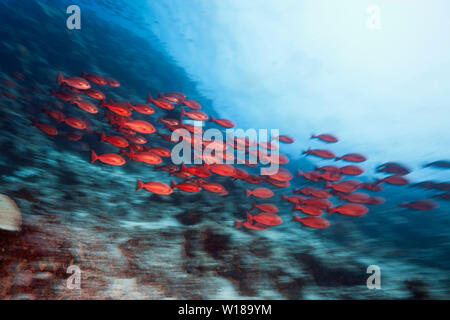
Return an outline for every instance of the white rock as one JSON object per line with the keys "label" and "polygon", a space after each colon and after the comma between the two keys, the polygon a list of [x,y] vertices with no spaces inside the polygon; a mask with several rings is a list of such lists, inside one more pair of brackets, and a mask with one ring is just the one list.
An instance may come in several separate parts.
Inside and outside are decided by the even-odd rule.
{"label": "white rock", "polygon": [[22,219],[20,210],[14,201],[6,195],[0,194],[0,229],[11,231],[20,231]]}

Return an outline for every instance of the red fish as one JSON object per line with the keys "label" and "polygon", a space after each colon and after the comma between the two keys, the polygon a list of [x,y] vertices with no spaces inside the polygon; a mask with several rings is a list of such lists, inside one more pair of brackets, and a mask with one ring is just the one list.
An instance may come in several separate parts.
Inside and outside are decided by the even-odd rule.
{"label": "red fish", "polygon": [[122,123],[124,127],[143,134],[150,134],[155,132],[156,130],[154,126],[150,123],[146,121],[142,120],[129,120],[125,119]]}
{"label": "red fish", "polygon": [[201,111],[195,110],[185,111],[183,107],[181,107],[180,110],[180,118],[181,118],[185,116],[193,120],[204,121],[208,120],[208,118],[209,118],[207,114]]}
{"label": "red fish", "polygon": [[304,150],[303,154],[312,155],[326,159],[331,159],[336,157],[334,153],[330,151],[321,149],[309,149],[305,151]]}
{"label": "red fish", "polygon": [[234,176],[234,175],[236,171],[234,167],[230,165],[226,164],[211,164],[210,166],[209,164],[209,169],[213,172],[219,175],[226,176]]}
{"label": "red fish", "polygon": [[330,208],[328,209],[328,213],[332,213],[336,212],[344,215],[353,216],[361,216],[365,215],[368,211],[369,209],[366,207],[360,204],[352,203],[345,203],[347,204],[343,204],[336,207]]}
{"label": "red fish", "polygon": [[345,180],[347,181],[338,182],[340,183],[331,184],[328,182],[326,183],[325,188],[331,188],[337,191],[343,192],[346,193],[350,193],[361,187],[362,183],[360,181],[356,180]]}
{"label": "red fish", "polygon": [[89,90],[85,90],[83,93],[94,99],[100,100],[104,100],[106,98],[104,94],[101,91],[93,89],[87,89]]}
{"label": "red fish", "polygon": [[134,135],[135,136],[131,136],[127,137],[129,141],[135,144],[142,145],[147,143],[148,142],[146,138],[142,136]]}
{"label": "red fish", "polygon": [[339,168],[339,172],[342,174],[349,175],[359,175],[363,173],[364,171],[365,170],[357,166],[351,165],[347,165],[349,166],[346,166]]}
{"label": "red fish", "polygon": [[223,127],[228,128],[232,128],[236,125],[231,121],[226,119],[217,119],[212,116],[210,116],[209,119],[210,122],[214,122]]}
{"label": "red fish", "polygon": [[150,192],[151,192],[162,195],[168,195],[172,193],[173,189],[169,186],[161,182],[148,182],[144,183],[139,179],[138,178],[136,189],[136,191],[141,189],[143,188]]}
{"label": "red fish", "polygon": [[98,75],[92,74],[87,74],[84,72],[82,72],[81,76],[89,81],[98,85],[105,85],[107,84],[106,80],[102,77]]}
{"label": "red fish", "polygon": [[288,170],[284,168],[279,168],[277,172],[275,174],[269,175],[267,176],[270,177],[272,179],[283,182],[289,181],[293,179],[293,177],[289,170]]}
{"label": "red fish", "polygon": [[274,195],[273,191],[267,188],[262,187],[260,188],[256,188],[253,190],[246,189],[246,197],[248,197],[251,195],[252,195],[259,198],[269,198],[273,196]]}
{"label": "red fish", "polygon": [[137,104],[135,105],[131,105],[131,108],[135,111],[139,113],[149,115],[155,113],[155,109],[150,106],[149,106],[146,104]]}
{"label": "red fish", "polygon": [[180,125],[180,121],[176,119],[166,118],[162,118],[160,117],[157,121],[157,122],[161,122],[167,125],[172,126],[176,126]]}
{"label": "red fish", "polygon": [[344,194],[340,194],[338,195],[341,200],[346,200],[350,202],[357,203],[363,203],[361,204],[368,203],[372,197],[367,194],[363,193],[356,192],[354,193]]}
{"label": "red fish", "polygon": [[263,212],[257,214],[253,216],[249,213],[247,211],[246,215],[247,217],[247,221],[251,223],[255,221],[256,222],[269,226],[274,226],[279,225],[283,222],[281,218],[277,215],[273,213]]}
{"label": "red fish", "polygon": [[294,189],[294,193],[301,193],[305,195],[308,195],[313,196],[317,198],[326,199],[330,197],[331,195],[327,191],[312,187],[302,187],[302,188],[295,190]]}
{"label": "red fish", "polygon": [[98,160],[106,164],[118,166],[120,166],[126,163],[125,159],[119,155],[114,153],[108,153],[100,155],[96,155],[96,154],[92,149],[91,154],[91,163],[93,163]]}
{"label": "red fish", "polygon": [[409,180],[405,178],[401,175],[393,175],[380,180],[379,180],[375,183],[376,185],[381,183],[384,182],[394,185],[405,185],[409,184]]}
{"label": "red fish", "polygon": [[163,99],[157,98],[154,99],[151,95],[150,92],[147,97],[147,103],[151,102],[153,104],[162,109],[168,110],[172,110],[176,107],[169,102]]}
{"label": "red fish", "polygon": [[239,168],[235,168],[235,174],[233,176],[234,179],[243,179],[243,180],[247,177],[248,177],[249,173],[244,170]]}
{"label": "red fish", "polygon": [[372,183],[370,183],[366,182],[368,183],[363,183],[360,187],[371,191],[375,191],[375,192],[383,190],[383,187],[376,182]]}
{"label": "red fish", "polygon": [[203,189],[211,192],[216,193],[223,195],[227,195],[228,193],[228,192],[221,184],[213,182],[204,182],[199,185],[203,188]]}
{"label": "red fish", "polygon": [[158,164],[160,164],[162,161],[161,157],[153,153],[149,152],[135,152],[131,151],[125,154],[132,160],[140,162],[142,162],[153,165]]}
{"label": "red fish", "polygon": [[256,209],[258,209],[265,212],[272,213],[276,213],[279,211],[278,207],[273,204],[269,203],[265,203],[259,204],[254,203],[252,206],[251,210]]}
{"label": "red fish", "polygon": [[82,120],[75,117],[65,117],[63,121],[68,125],[76,129],[83,130],[87,128],[87,127],[86,123]]}
{"label": "red fish", "polygon": [[320,172],[319,177],[322,179],[327,181],[331,181],[333,182],[338,181],[343,179],[343,175],[342,177],[339,173],[330,171],[326,171],[321,173]]}
{"label": "red fish", "polygon": [[329,227],[330,225],[329,221],[324,218],[320,217],[305,217],[301,218],[297,215],[294,214],[294,216],[291,221],[296,221],[301,223],[305,226],[318,229],[323,229]]}
{"label": "red fish", "polygon": [[32,125],[35,126],[45,133],[49,135],[54,135],[52,136],[58,135],[58,132],[56,128],[48,124],[42,123],[37,122],[36,120],[32,120]]}
{"label": "red fish", "polygon": [[281,142],[287,143],[291,144],[289,143],[293,143],[295,142],[294,138],[291,137],[286,135],[281,135],[277,137],[275,137],[271,140],[279,140]]}
{"label": "red fish", "polygon": [[163,147],[144,147],[144,150],[147,152],[151,152],[158,155],[158,156],[163,157],[171,157],[171,150],[168,149]]}
{"label": "red fish", "polygon": [[57,76],[57,81],[58,85],[60,85],[64,83],[70,86],[71,87],[82,90],[86,90],[91,88],[91,86],[88,81],[82,78],[78,77],[70,77],[64,78],[61,72],[59,72]]}
{"label": "red fish", "polygon": [[118,115],[123,116],[131,116],[132,112],[130,110],[130,106],[132,106],[128,103],[115,102],[110,100],[107,103],[105,100],[101,100],[99,106],[108,108],[110,111]]}
{"label": "red fish", "polygon": [[289,181],[281,181],[275,180],[269,177],[266,177],[264,180],[269,183],[277,187],[283,188],[291,186]]}
{"label": "red fish", "polygon": [[368,159],[364,156],[360,154],[355,153],[351,153],[340,157],[336,157],[335,160],[337,161],[342,159],[350,162],[363,162],[367,160]]}
{"label": "red fish", "polygon": [[377,197],[373,196],[375,197],[370,197],[370,199],[365,203],[371,205],[376,205],[383,204],[385,201],[385,199],[380,197]]}
{"label": "red fish", "polygon": [[282,201],[287,201],[294,204],[299,204],[307,198],[299,195],[287,196],[284,193],[282,196]]}
{"label": "red fish", "polygon": [[66,92],[59,91],[57,92],[53,90],[50,90],[50,94],[64,101],[71,102],[75,100],[81,100],[81,96],[80,98],[78,95],[66,93]]}
{"label": "red fish", "polygon": [[83,136],[80,134],[76,132],[70,132],[72,133],[67,133],[65,136],[66,139],[72,141],[77,141],[81,140]]}
{"label": "red fish", "polygon": [[298,210],[302,211],[304,213],[309,215],[316,216],[320,215],[323,213],[323,209],[317,207],[300,205],[301,204],[295,204],[294,208],[293,206],[293,211]]}
{"label": "red fish", "polygon": [[377,169],[378,172],[384,172],[393,174],[398,175],[405,175],[410,173],[411,172],[409,169],[398,163],[392,162],[388,162],[378,166]]}
{"label": "red fish", "polygon": [[191,193],[199,192],[201,189],[202,188],[197,185],[189,182],[184,182],[177,184],[173,181],[171,183],[171,188],[173,189],[177,188],[183,191]]}
{"label": "red fish", "polygon": [[399,206],[402,207],[408,207],[417,210],[423,211],[430,210],[434,209],[438,207],[437,203],[434,202],[429,200],[419,200],[417,201],[410,202],[408,203],[404,203]]}
{"label": "red fish", "polygon": [[310,198],[308,199],[303,200],[299,203],[302,205],[320,208],[321,209],[327,209],[331,207],[332,207],[332,203],[329,201],[324,199],[314,198]]}
{"label": "red fish", "polygon": [[321,174],[318,172],[317,171],[303,172],[300,170],[298,170],[297,175],[297,177],[303,176],[305,178],[311,181],[317,182],[320,181],[321,177]]}
{"label": "red fish", "polygon": [[105,78],[105,80],[110,87],[120,87],[120,82],[118,80],[111,78]]}
{"label": "red fish", "polygon": [[331,143],[335,143],[338,142],[338,138],[330,134],[321,134],[317,135],[312,135],[311,138],[312,139],[316,138],[321,140],[325,142]]}
{"label": "red fish", "polygon": [[110,143],[110,144],[120,148],[125,148],[129,146],[129,145],[128,141],[124,138],[120,136],[107,136],[102,132],[100,135],[100,142],[106,142]]}
{"label": "red fish", "polygon": [[234,227],[234,228],[238,228],[242,226],[243,226],[248,229],[260,231],[266,230],[270,227],[269,226],[259,223],[255,222],[251,223],[247,221],[245,221],[235,220]]}
{"label": "red fish", "polygon": [[43,107],[42,111],[49,116],[55,120],[59,123],[63,121],[64,121],[65,116],[61,111],[55,110],[51,110],[44,108]]}
{"label": "red fish", "polygon": [[183,100],[187,97],[183,94],[178,92],[171,92],[167,93],[162,93],[158,94],[158,98],[161,98],[177,104],[179,104],[183,102]]}
{"label": "red fish", "polygon": [[208,168],[210,166],[206,165],[198,165],[187,168],[184,164],[181,164],[180,171],[186,171],[192,174],[193,175],[204,178],[208,177],[212,174],[211,173]]}

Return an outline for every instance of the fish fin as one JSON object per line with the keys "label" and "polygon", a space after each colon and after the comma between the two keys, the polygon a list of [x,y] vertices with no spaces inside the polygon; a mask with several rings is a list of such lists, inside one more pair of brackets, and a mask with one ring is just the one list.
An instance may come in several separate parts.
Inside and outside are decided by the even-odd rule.
{"label": "fish fin", "polygon": [[181,163],[180,170],[181,171],[187,171],[187,167],[183,164],[185,163]]}
{"label": "fish fin", "polygon": [[234,228],[238,228],[242,226],[243,224],[243,222],[239,220],[235,219],[234,222]]}
{"label": "fish fin", "polygon": [[137,191],[143,188],[144,184],[143,183],[140,179],[137,180],[136,191]]}
{"label": "fish fin", "polygon": [[251,190],[247,189],[246,190],[246,195],[247,199],[252,193]]}
{"label": "fish fin", "polygon": [[96,154],[92,149],[91,151],[91,163],[94,163],[97,159],[98,161],[98,156]]}
{"label": "fish fin", "polygon": [[57,77],[57,84],[60,85],[63,83],[64,79],[61,72],[58,72]]}

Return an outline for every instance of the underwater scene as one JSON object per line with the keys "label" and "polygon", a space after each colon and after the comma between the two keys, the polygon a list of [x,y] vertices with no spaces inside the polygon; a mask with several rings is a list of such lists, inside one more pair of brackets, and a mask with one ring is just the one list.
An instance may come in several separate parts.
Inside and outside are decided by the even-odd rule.
{"label": "underwater scene", "polygon": [[450,299],[450,44],[448,40],[450,3],[446,1],[324,0],[243,1],[233,0],[97,0],[0,0],[0,299],[52,300],[57,299],[290,299]]}

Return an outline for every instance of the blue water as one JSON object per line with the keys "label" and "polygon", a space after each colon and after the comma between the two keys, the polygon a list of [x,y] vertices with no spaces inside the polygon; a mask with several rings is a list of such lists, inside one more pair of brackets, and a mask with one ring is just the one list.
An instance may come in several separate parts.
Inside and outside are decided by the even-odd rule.
{"label": "blue water", "polygon": [[[449,160],[449,93],[445,77],[450,69],[450,49],[444,39],[448,24],[441,17],[448,4],[440,3],[423,13],[434,22],[418,35],[428,47],[418,52],[410,33],[421,28],[419,21],[408,31],[398,7],[382,2],[383,24],[378,34],[364,28],[366,4],[345,1],[340,9],[320,2],[267,2],[257,5],[208,1],[132,1],[46,1],[3,1],[0,5],[0,65],[1,91],[14,95],[0,97],[2,112],[0,120],[0,193],[12,197],[21,209],[25,228],[18,234],[1,233],[2,246],[7,248],[0,270],[1,298],[132,298],[145,299],[178,298],[371,299],[450,298],[450,224],[448,200],[432,197],[450,191],[430,190],[412,185],[424,181],[449,182],[450,169],[424,168],[424,164],[438,160]],[[115,78],[121,82],[120,88],[101,88],[109,99],[143,104],[148,93],[179,91],[200,102],[206,114],[232,119],[239,128],[274,128],[297,139],[293,145],[282,145],[280,150],[292,159],[286,167],[293,173],[333,162],[300,155],[307,148],[329,148],[338,154],[357,152],[368,156],[360,181],[371,181],[386,176],[375,172],[375,166],[388,161],[400,162],[412,169],[410,186],[389,186],[374,195],[387,199],[385,204],[370,207],[368,215],[358,218],[339,215],[326,215],[332,226],[323,230],[308,229],[290,221],[292,205],[279,201],[281,194],[312,183],[297,177],[286,190],[271,187],[277,195],[270,201],[278,205],[284,224],[261,232],[233,228],[234,219],[243,219],[253,200],[245,199],[245,188],[257,186],[216,176],[210,180],[222,183],[230,193],[227,197],[204,193],[188,195],[180,191],[162,197],[134,191],[137,179],[171,182],[167,174],[132,162],[120,168],[89,164],[89,149],[102,153],[115,150],[99,143],[96,133],[106,129],[105,118],[85,114],[65,102],[64,113],[88,119],[95,131],[78,142],[47,136],[31,125],[30,118],[52,123],[40,108],[57,108],[57,99],[47,93],[56,89],[56,73],[68,75],[78,75],[84,71]],[[67,266],[74,263],[90,271],[81,292],[64,291],[57,281]],[[67,30],[65,9],[73,3],[81,6],[81,30]],[[367,266],[379,265],[383,277],[380,290],[366,288]],[[432,198],[440,207],[427,211],[399,208],[399,203]],[[333,146],[309,139],[312,133],[332,132],[341,140]],[[417,2],[410,4],[413,17],[423,8]],[[24,241],[36,253],[22,253]],[[69,132],[66,125],[57,124],[61,134]],[[26,287],[16,279],[31,279]],[[44,237],[52,239],[48,248]],[[35,268],[46,261],[44,269]],[[156,139],[156,145],[167,145]]]}

